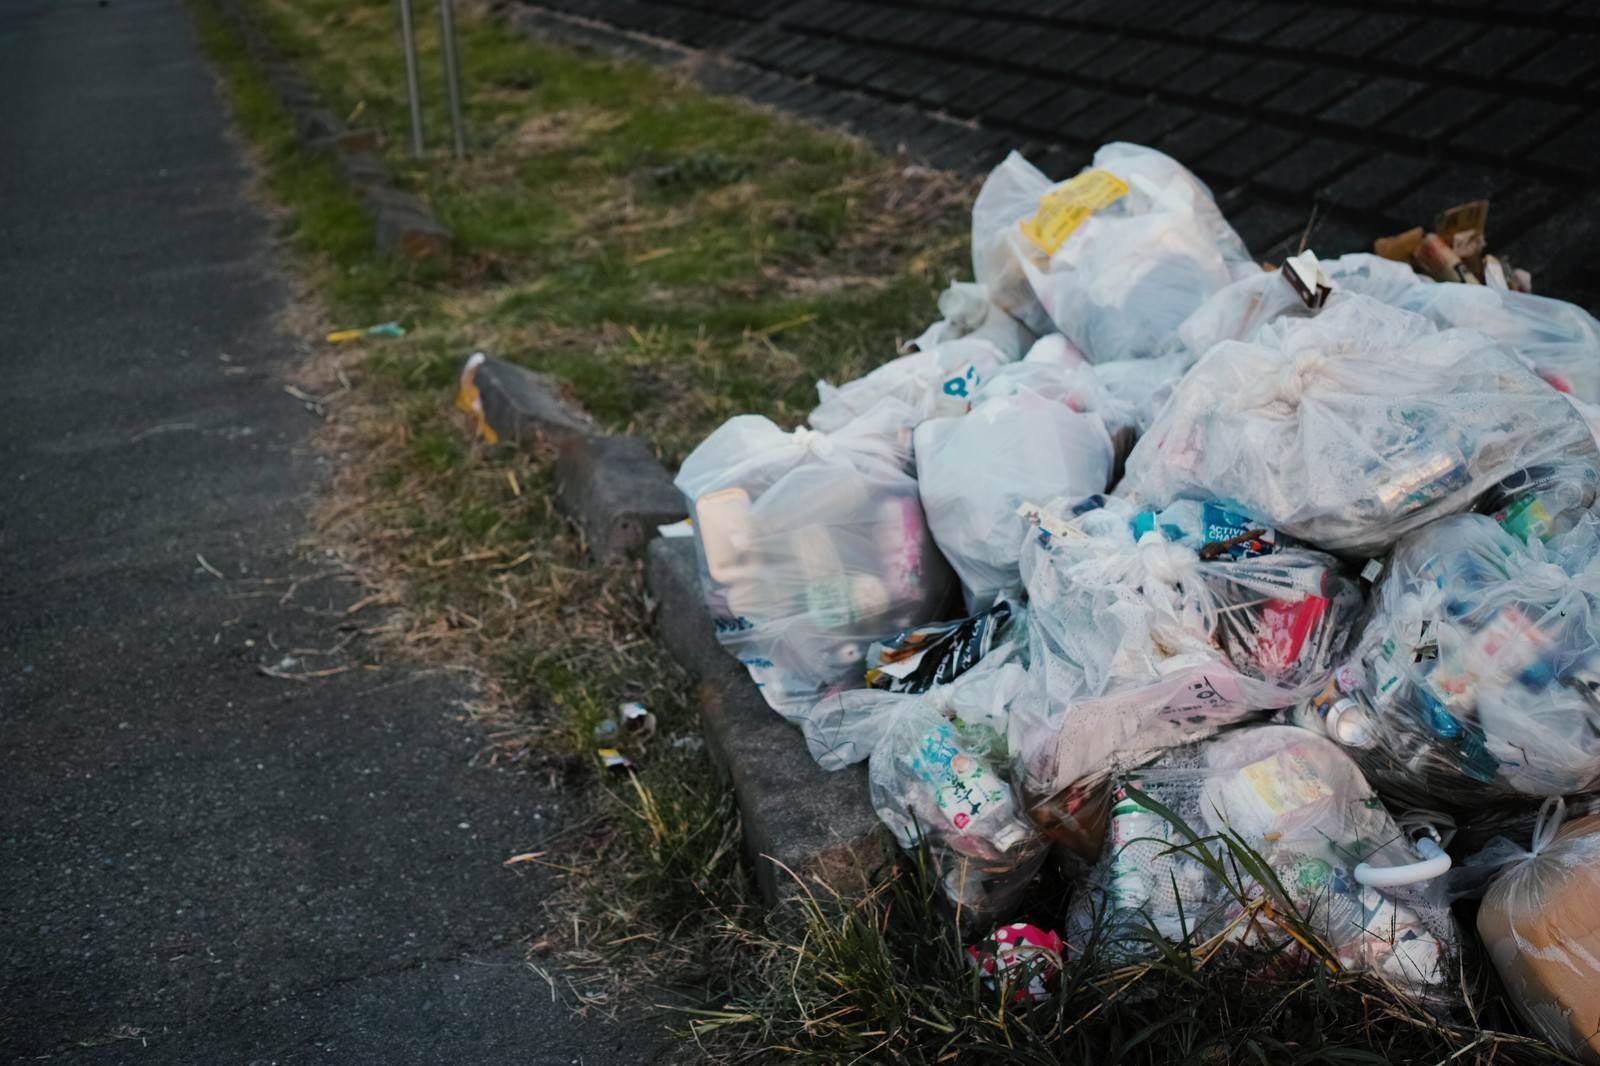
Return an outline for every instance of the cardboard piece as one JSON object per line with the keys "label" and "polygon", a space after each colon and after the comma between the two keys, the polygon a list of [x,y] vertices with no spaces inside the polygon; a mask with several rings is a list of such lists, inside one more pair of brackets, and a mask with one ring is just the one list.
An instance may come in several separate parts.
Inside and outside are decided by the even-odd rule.
{"label": "cardboard piece", "polygon": [[1332,282],[1313,253],[1308,250],[1285,261],[1280,274],[1289,284],[1307,307],[1314,310],[1322,308],[1332,291]]}
{"label": "cardboard piece", "polygon": [[1473,232],[1486,242],[1486,224],[1490,201],[1484,198],[1451,207],[1442,212],[1436,220],[1434,230],[1443,240],[1450,241],[1459,233]]}

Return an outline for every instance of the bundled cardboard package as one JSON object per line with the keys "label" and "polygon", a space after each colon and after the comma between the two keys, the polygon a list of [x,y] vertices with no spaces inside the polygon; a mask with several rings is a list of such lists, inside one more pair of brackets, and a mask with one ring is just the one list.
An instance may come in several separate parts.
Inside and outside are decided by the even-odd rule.
{"label": "bundled cardboard package", "polygon": [[1563,824],[1546,845],[1536,838],[1533,849],[1497,877],[1484,897],[1477,921],[1478,931],[1513,1003],[1533,1030],[1556,1047],[1587,1062],[1600,1063],[1600,815],[1592,815]]}

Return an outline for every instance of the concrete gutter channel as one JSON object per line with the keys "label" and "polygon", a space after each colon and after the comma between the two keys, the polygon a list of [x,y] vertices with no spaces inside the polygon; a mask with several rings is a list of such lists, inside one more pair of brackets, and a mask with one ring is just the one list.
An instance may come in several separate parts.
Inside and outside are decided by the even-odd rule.
{"label": "concrete gutter channel", "polygon": [[864,764],[839,772],[824,771],[811,759],[799,732],[773,712],[743,669],[717,642],[701,591],[692,539],[658,537],[657,526],[682,520],[687,509],[668,472],[643,440],[603,433],[555,379],[498,359],[474,357],[463,370],[463,395],[495,439],[556,456],[555,504],[581,530],[595,565],[615,564],[642,553],[658,639],[691,675],[709,752],[719,769],[731,780],[742,817],[745,846],[763,897],[773,904],[797,888],[796,880],[820,880],[839,890],[865,886],[891,852],[869,800]]}

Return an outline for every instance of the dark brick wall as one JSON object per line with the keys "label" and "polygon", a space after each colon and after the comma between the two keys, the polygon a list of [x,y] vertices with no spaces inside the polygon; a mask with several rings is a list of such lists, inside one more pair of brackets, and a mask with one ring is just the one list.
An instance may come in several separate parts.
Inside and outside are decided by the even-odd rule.
{"label": "dark brick wall", "polygon": [[1066,2],[908,3],[897,0],[542,0],[527,12],[572,17],[706,51],[714,60],[711,85],[845,126],[943,165],[981,171],[1016,146],[1055,177],[1068,176],[1103,141],[1122,139],[1151,144],[1179,158],[1211,184],[1228,215],[1255,251],[1270,257],[1298,238],[1316,207],[1313,247],[1327,254],[1369,248],[1372,238],[1427,221],[1441,208],[1479,196],[1491,196],[1490,242],[1535,272],[1535,290],[1600,306],[1600,271],[1589,248],[1600,212],[1600,3],[1538,0],[1496,5],[1346,0],[1313,5],[1277,0],[1078,0]]}

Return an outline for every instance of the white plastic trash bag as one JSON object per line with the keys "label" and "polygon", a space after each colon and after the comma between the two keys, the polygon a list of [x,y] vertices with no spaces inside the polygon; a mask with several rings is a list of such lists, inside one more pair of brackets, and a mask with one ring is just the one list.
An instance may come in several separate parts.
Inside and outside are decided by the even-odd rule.
{"label": "white plastic trash bag", "polygon": [[1297,721],[1322,728],[1349,751],[1380,791],[1405,803],[1477,812],[1496,803],[1583,792],[1600,785],[1600,523],[1593,516],[1548,544],[1511,535],[1488,516],[1473,514],[1445,518],[1408,535],[1396,547],[1376,588],[1370,617],[1349,656],[1325,690],[1297,711]]}
{"label": "white plastic trash bag", "polygon": [[[1171,752],[1149,768],[1129,772],[1114,792],[1105,853],[1090,881],[1096,890],[1080,898],[1069,923],[1069,939],[1087,940],[1098,908],[1102,924],[1109,917],[1115,943],[1137,954],[1154,949],[1129,933],[1141,928],[1193,949],[1215,935],[1273,950],[1319,942],[1330,954],[1322,959],[1346,969],[1373,972],[1420,998],[1442,997],[1447,991],[1459,939],[1438,875],[1449,868],[1437,846],[1418,852],[1378,801],[1355,764],[1327,739],[1291,726],[1263,725],[1228,731],[1191,748]],[[1223,836],[1251,850],[1270,868],[1276,883],[1262,884],[1228,848]],[[1264,896],[1271,905],[1247,916],[1245,903]],[[1375,883],[1409,882],[1379,889]]]}
{"label": "white plastic trash bag", "polygon": [[865,650],[878,637],[939,617],[955,591],[954,578],[927,531],[915,480],[905,472],[909,457],[893,447],[889,427],[907,416],[902,404],[889,403],[835,435],[801,429],[787,434],[765,418],[747,415],[731,419],[712,434],[686,459],[674,483],[689,501],[705,595],[720,642],[746,666],[770,705],[788,718],[804,715],[829,689],[861,685]]}
{"label": "white plastic trash bag", "polygon": [[1354,294],[1312,318],[1283,320],[1258,332],[1256,343],[1226,342],[1213,348],[1187,373],[1129,458],[1119,493],[1156,508],[1182,498],[1225,500],[1269,525],[1330,551],[1378,555],[1402,535],[1433,519],[1466,509],[1491,485],[1518,470],[1563,458],[1595,463],[1595,442],[1571,406],[1492,339],[1471,330],[1438,330],[1423,318]]}
{"label": "white plastic trash bag", "polygon": [[990,342],[1009,360],[1019,359],[1035,345],[1036,335],[1029,328],[991,301],[985,286],[974,283],[952,282],[938,297],[937,306],[942,317],[911,343],[912,348],[930,349],[955,340],[969,337]]}
{"label": "white plastic trash bag", "polygon": [[1408,265],[1365,253],[1351,253],[1333,260],[1315,260],[1333,287],[1324,304],[1316,307],[1302,296],[1283,269],[1262,271],[1241,278],[1213,294],[1184,320],[1178,331],[1186,349],[1197,359],[1223,340],[1253,341],[1263,327],[1285,318],[1309,318],[1348,295],[1365,295],[1396,306],[1419,284],[1435,284],[1418,277]]}
{"label": "white plastic trash bag", "polygon": [[1041,199],[1055,183],[1014,150],[987,177],[972,208],[971,251],[976,282],[984,287],[993,303],[1039,335],[1056,331],[1040,304],[1023,265],[1029,257],[1041,254],[1023,239],[1019,226],[1036,214]]}
{"label": "white plastic trash bag", "polygon": [[[1166,355],[1178,346],[1176,331],[1184,319],[1209,296],[1237,278],[1260,270],[1221,214],[1205,185],[1177,162],[1152,149],[1125,143],[1103,145],[1085,171],[1067,181],[1041,189],[1042,176],[1013,153],[991,176],[974,209],[974,262],[981,281],[988,277],[990,290],[1016,291],[1016,274],[1025,279],[1048,320],[1094,363]],[[1035,198],[1031,210],[1023,206],[1029,194]]]}
{"label": "white plastic trash bag", "polygon": [[1506,345],[1555,388],[1589,404],[1600,403],[1600,322],[1579,306],[1560,300],[1522,292],[1496,290],[1485,286],[1420,282],[1393,301],[1396,305],[1423,315],[1442,328],[1459,327],[1479,330]]}
{"label": "white plastic trash bag", "polygon": [[1016,511],[1023,501],[1094,495],[1107,490],[1116,457],[1112,439],[1101,417],[1024,387],[1006,394],[984,398],[965,416],[925,420],[915,431],[915,459],[924,508],[933,537],[961,580],[970,613],[1020,589],[1018,559],[1028,527]]}
{"label": "white plastic trash bag", "polygon": [[1121,466],[1147,419],[1146,412],[1154,395],[1160,392],[1163,373],[1169,369],[1165,360],[1140,360],[1140,367],[1155,367],[1153,373],[1123,374],[1116,371],[1133,364],[1071,365],[1027,359],[996,369],[973,394],[973,406],[1028,391],[1061,403],[1076,411],[1098,414],[1112,439],[1116,457],[1115,473],[1120,476]]}
{"label": "white plastic trash bag", "polygon": [[1011,716],[1013,757],[1018,763],[1017,779],[1038,819],[1047,823],[1079,801],[1083,783],[1138,765],[1170,747],[1199,739],[1261,711],[1291,706],[1321,689],[1339,660],[1360,605],[1360,594],[1329,556],[1286,544],[1271,530],[1215,504],[1142,514],[1125,501],[1111,497],[1101,505],[1058,502],[1040,510],[1038,531],[1024,544],[1021,573],[1029,596],[1029,659],[1036,699],[1019,704]]}
{"label": "white plastic trash bag", "polygon": [[903,425],[911,428],[927,418],[964,413],[969,408],[971,396],[986,376],[1012,359],[991,342],[977,337],[964,337],[904,355],[875,369],[863,377],[836,387],[822,380],[817,383],[819,402],[806,419],[813,429],[833,434],[889,399],[905,406]]}

